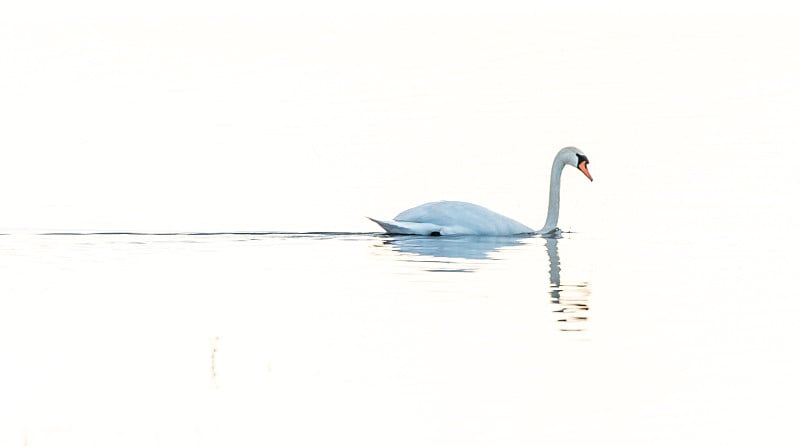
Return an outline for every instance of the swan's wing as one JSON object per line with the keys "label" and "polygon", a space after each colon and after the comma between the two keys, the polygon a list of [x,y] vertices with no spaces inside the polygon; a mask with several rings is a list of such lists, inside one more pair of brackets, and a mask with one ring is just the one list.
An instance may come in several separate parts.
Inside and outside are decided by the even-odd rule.
{"label": "swan's wing", "polygon": [[532,229],[516,221],[481,206],[466,202],[452,201],[440,201],[425,204],[403,211],[394,218],[393,223],[424,223],[438,226],[441,235],[457,234],[494,235],[507,235],[533,233]]}
{"label": "swan's wing", "polygon": [[388,234],[419,235],[442,235],[442,230],[441,226],[429,223],[406,222],[393,220],[383,221],[367,217],[368,218],[382,227]]}

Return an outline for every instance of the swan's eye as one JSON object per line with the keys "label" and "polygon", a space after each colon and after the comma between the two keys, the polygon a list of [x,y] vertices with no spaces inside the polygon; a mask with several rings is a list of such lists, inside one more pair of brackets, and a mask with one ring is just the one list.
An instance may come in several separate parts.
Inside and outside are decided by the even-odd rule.
{"label": "swan's eye", "polygon": [[588,158],[584,155],[580,154],[577,154],[578,161],[578,165],[582,164],[581,163],[581,162],[585,162],[587,165],[589,162]]}

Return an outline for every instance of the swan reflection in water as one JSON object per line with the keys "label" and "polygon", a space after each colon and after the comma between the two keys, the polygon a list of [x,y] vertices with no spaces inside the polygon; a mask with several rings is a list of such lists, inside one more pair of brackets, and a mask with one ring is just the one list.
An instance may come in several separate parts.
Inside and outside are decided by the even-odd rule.
{"label": "swan reflection in water", "polygon": [[382,243],[389,246],[394,252],[413,254],[440,259],[452,259],[485,260],[491,259],[490,254],[502,248],[522,245],[524,240],[532,236],[452,236],[442,237],[420,236],[394,236]]}
{"label": "swan reflection in water", "polygon": [[551,304],[555,307],[554,312],[561,315],[558,319],[560,331],[573,331],[578,332],[586,330],[586,323],[588,319],[589,299],[591,292],[588,282],[572,283],[561,283],[561,268],[558,250],[558,238],[549,238],[545,240],[549,263]]}
{"label": "swan reflection in water", "polygon": [[[427,263],[431,265],[426,271],[433,272],[473,272],[479,269],[483,261],[492,259],[492,253],[504,248],[521,246],[534,236],[459,236],[441,237],[419,236],[393,236],[378,246],[388,247],[394,252],[414,255],[403,260]],[[586,330],[591,292],[588,282],[563,283],[561,279],[561,264],[558,251],[558,244],[561,237],[560,231],[555,237],[544,238],[549,268],[549,294],[554,313],[558,314],[557,319],[559,330],[567,332],[581,332]]]}

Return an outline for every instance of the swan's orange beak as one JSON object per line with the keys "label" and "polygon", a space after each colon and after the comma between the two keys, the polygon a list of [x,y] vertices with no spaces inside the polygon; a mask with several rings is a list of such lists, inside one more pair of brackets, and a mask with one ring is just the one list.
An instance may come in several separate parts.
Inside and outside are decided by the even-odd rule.
{"label": "swan's orange beak", "polygon": [[588,165],[587,161],[582,161],[578,164],[578,168],[590,181],[594,181],[591,175],[588,170],[587,163]]}

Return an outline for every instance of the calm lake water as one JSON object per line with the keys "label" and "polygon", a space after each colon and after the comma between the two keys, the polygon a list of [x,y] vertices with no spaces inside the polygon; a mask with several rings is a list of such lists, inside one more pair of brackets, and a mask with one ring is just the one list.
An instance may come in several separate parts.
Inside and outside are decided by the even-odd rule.
{"label": "calm lake water", "polygon": [[776,256],[782,249],[780,236],[667,238],[631,233],[624,239],[575,233],[548,240],[532,237],[395,237],[372,233],[242,233],[234,234],[11,234],[0,238],[0,295],[1,441],[8,445],[121,444],[272,444],[428,445],[545,444],[791,444],[799,438],[792,424],[796,419],[800,303],[790,277],[795,268]]}

